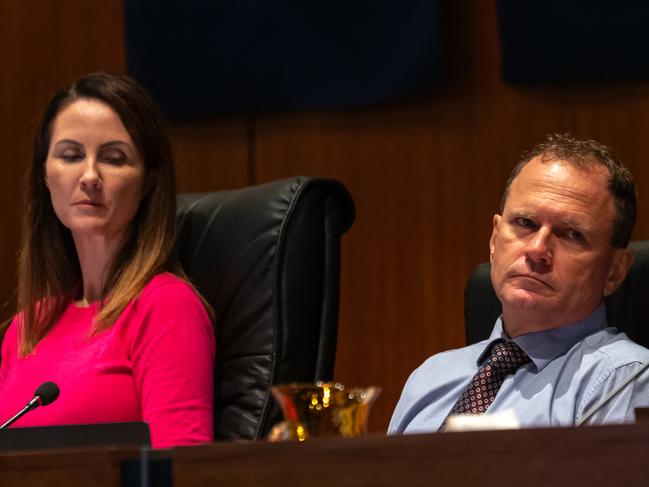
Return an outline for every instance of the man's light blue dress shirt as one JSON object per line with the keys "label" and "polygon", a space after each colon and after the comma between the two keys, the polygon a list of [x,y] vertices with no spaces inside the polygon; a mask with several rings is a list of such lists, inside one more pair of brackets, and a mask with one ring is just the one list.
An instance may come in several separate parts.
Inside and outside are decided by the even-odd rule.
{"label": "man's light blue dress shirt", "polygon": [[[607,325],[605,305],[601,305],[586,319],[569,325],[516,337],[514,340],[532,360],[506,379],[486,414],[510,409],[514,410],[522,427],[551,426],[572,426],[594,405],[649,360],[649,350],[631,341],[626,335]],[[496,341],[509,340],[503,330],[501,319],[498,319],[489,339],[460,349],[440,353],[428,359],[410,375],[390,422],[388,433],[412,433],[437,431],[458,398],[481,366],[486,362],[491,345]],[[585,424],[621,423],[634,421],[634,407],[649,406],[649,370],[645,370],[608,403],[588,420]]]}

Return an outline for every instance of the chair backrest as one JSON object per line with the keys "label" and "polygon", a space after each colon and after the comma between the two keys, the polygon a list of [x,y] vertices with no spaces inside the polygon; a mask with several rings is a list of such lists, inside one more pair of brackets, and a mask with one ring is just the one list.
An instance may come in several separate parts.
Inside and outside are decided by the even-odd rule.
{"label": "chair backrest", "polygon": [[[630,247],[636,250],[635,260],[629,273],[619,289],[606,299],[608,322],[627,334],[633,340],[649,348],[649,240],[631,242]],[[489,337],[495,321],[501,313],[501,306],[492,286],[490,275],[490,263],[485,263],[478,266],[469,277],[464,293],[465,303],[464,309],[466,340],[467,344],[474,343]]]}
{"label": "chair backrest", "polygon": [[339,301],[340,237],[350,228],[354,219],[354,204],[347,190],[338,181],[298,177],[240,189],[200,194],[182,194],[178,196],[179,254],[182,265],[194,284],[215,310],[216,350],[215,387],[215,438],[263,438],[281,416],[268,388],[274,384],[332,379],[335,358]]}

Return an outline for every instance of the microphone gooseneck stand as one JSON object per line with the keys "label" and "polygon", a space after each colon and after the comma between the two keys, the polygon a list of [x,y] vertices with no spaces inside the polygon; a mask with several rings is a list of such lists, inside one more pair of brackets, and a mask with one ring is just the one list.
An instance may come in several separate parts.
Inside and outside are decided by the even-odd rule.
{"label": "microphone gooseneck stand", "polygon": [[51,403],[58,398],[60,390],[56,384],[52,382],[45,382],[38,387],[34,394],[34,396],[26,405],[26,406],[15,415],[0,426],[0,430],[8,428],[12,424],[24,415],[40,406],[45,406]]}

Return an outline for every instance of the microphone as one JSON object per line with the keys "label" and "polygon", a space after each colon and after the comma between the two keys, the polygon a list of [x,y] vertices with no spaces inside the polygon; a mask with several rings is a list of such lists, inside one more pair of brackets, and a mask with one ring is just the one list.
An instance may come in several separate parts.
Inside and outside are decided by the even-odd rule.
{"label": "microphone", "polygon": [[60,391],[58,385],[52,382],[45,382],[38,387],[35,392],[33,397],[22,410],[0,426],[0,430],[8,428],[12,424],[28,412],[33,410],[40,406],[45,406],[50,404],[58,398]]}

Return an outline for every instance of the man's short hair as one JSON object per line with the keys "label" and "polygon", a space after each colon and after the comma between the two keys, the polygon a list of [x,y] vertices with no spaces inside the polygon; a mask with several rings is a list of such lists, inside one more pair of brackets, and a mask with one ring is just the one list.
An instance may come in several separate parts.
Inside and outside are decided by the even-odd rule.
{"label": "man's short hair", "polygon": [[537,156],[541,156],[544,161],[551,159],[562,160],[581,168],[586,168],[593,165],[603,166],[607,169],[609,176],[607,188],[614,199],[615,214],[612,239],[611,244],[616,247],[625,248],[629,243],[635,223],[637,208],[637,196],[635,184],[631,173],[617,158],[608,147],[593,140],[579,140],[567,134],[549,134],[545,141],[532,149],[514,168],[506,184],[505,190],[501,200],[500,210],[502,214],[512,182],[529,162]]}

